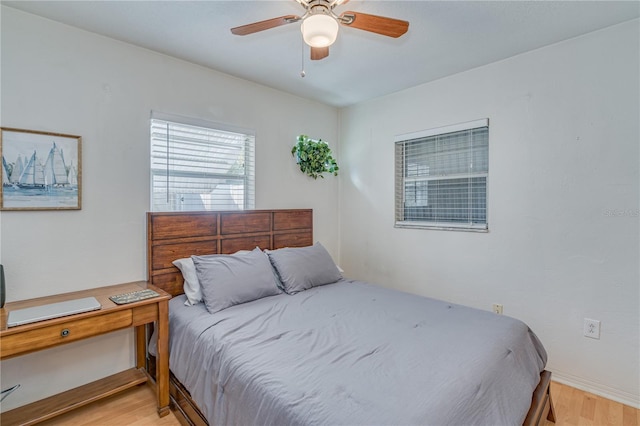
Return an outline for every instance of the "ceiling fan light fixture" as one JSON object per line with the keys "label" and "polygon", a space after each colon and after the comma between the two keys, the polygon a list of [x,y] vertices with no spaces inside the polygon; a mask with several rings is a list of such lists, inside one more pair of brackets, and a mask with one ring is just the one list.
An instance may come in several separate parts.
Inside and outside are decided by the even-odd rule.
{"label": "ceiling fan light fixture", "polygon": [[327,47],[333,44],[336,40],[339,28],[339,25],[335,18],[329,15],[318,13],[309,16],[303,20],[301,27],[303,38],[306,44],[312,47]]}

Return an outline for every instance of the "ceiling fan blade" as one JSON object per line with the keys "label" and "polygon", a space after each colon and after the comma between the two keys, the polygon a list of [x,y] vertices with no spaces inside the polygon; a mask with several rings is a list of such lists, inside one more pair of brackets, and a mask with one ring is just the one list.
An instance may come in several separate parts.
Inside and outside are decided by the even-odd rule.
{"label": "ceiling fan blade", "polygon": [[330,5],[330,7],[334,8],[333,7],[345,4],[349,2],[349,0],[333,0]]}
{"label": "ceiling fan blade", "polygon": [[280,26],[299,21],[301,19],[299,16],[291,15],[288,15],[280,17],[252,23],[230,29],[234,35],[241,35],[241,36],[250,34],[269,29]]}
{"label": "ceiling fan blade", "polygon": [[408,21],[356,12],[350,11],[346,11],[340,17],[340,21],[343,25],[383,35],[396,38],[404,34],[408,31],[409,23]]}
{"label": "ceiling fan blade", "polygon": [[329,54],[329,47],[311,47],[311,60],[320,60],[326,58]]}

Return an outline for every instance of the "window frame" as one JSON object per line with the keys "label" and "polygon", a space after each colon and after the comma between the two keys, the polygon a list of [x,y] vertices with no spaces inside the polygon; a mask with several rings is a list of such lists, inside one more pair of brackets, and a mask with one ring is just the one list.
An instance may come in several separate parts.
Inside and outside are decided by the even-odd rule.
{"label": "window frame", "polygon": [[[214,131],[233,133],[251,138],[250,147],[245,146],[245,173],[241,175],[233,175],[213,172],[193,175],[196,177],[201,177],[205,176],[212,179],[223,179],[234,178],[243,180],[243,187],[244,197],[243,208],[237,210],[239,211],[255,209],[255,144],[256,132],[253,130],[230,125],[212,122],[205,120],[152,111],[149,122],[149,171],[150,181],[149,185],[150,189],[150,211],[165,212],[190,211],[197,211],[189,209],[184,210],[170,209],[157,210],[154,201],[154,176],[160,175],[153,169],[153,126],[154,120],[166,122],[180,126],[186,126],[199,128]],[[211,208],[207,209],[205,204],[204,211],[217,211],[225,209]],[[179,175],[186,176],[194,172],[182,171]]]}
{"label": "window frame", "polygon": [[[489,118],[466,122],[398,135],[394,139],[394,227],[398,228],[419,229],[444,230],[476,232],[489,232],[489,210],[488,205],[489,183]],[[407,157],[404,150],[407,144],[417,140],[460,132],[464,132],[483,128],[487,128],[486,165],[486,172],[458,174],[454,176],[407,176],[405,166]],[[415,186],[419,183],[432,181],[473,179],[476,178],[484,178],[484,223],[463,222],[422,220],[407,220],[405,215],[407,195],[406,190],[406,183],[414,182]],[[416,207],[428,206],[428,190],[424,189],[424,194],[420,201],[427,204],[417,204]],[[470,209],[472,205],[466,204],[466,210]],[[444,151],[436,151],[441,154]],[[466,151],[471,152],[472,148]]]}

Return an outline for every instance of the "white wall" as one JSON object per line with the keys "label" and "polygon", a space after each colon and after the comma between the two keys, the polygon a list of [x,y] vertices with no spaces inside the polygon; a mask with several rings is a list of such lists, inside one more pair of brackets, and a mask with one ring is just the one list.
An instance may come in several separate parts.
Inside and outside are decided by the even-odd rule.
{"label": "white wall", "polygon": [[[636,20],[341,110],[340,142],[343,174],[340,182],[341,264],[349,276],[488,310],[493,303],[504,303],[504,314],[524,320],[537,333],[549,352],[548,368],[554,373],[554,378],[632,405],[640,406],[639,162],[639,24]],[[490,137],[488,203],[489,233],[394,229],[394,135],[489,117]],[[584,317],[602,321],[601,340],[593,340],[582,336]]]}
{"label": "white wall", "polygon": [[[256,130],[256,208],[314,208],[315,235],[336,258],[338,252],[337,179],[312,180],[299,172],[289,152],[301,132],[326,140],[337,148],[338,111],[334,108],[251,83],[201,67],[11,9],[2,6],[1,27],[1,126],[81,135],[83,139],[83,210],[59,212],[1,212],[0,245],[8,286],[8,301],[18,300],[142,279],[146,278],[146,236],[145,213],[149,208],[149,118],[151,110],[192,117]],[[131,332],[125,331],[2,362],[2,389],[21,382],[22,387],[1,404],[4,411],[127,368],[134,365]]]}

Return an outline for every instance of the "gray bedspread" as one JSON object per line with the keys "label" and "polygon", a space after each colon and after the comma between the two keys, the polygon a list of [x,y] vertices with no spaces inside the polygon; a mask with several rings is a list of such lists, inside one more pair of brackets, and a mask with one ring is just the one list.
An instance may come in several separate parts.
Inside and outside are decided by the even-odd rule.
{"label": "gray bedspread", "polygon": [[546,352],[534,333],[521,321],[505,316],[387,289],[361,282],[344,280],[338,283],[310,289],[292,296],[282,294],[235,306],[210,315],[202,304],[190,307],[183,306],[184,295],[170,300],[170,369],[188,389],[211,425],[521,425],[530,406],[532,395],[546,362]]}

